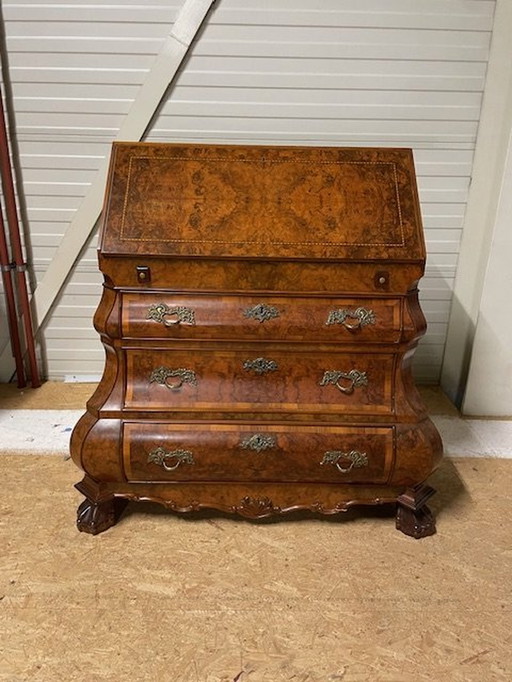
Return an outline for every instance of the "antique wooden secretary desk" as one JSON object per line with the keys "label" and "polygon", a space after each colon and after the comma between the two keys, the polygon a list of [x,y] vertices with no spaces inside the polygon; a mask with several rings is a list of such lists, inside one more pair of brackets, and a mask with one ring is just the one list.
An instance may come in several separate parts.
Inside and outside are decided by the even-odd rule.
{"label": "antique wooden secretary desk", "polygon": [[114,524],[125,500],[154,500],[182,513],[210,507],[256,519],[303,509],[325,514],[341,512],[353,505],[397,503],[397,528],[417,538],[435,532],[434,519],[425,504],[434,490],[423,483],[441,459],[441,442],[414,385],[410,369],[414,349],[426,326],[418,301],[417,284],[424,271],[425,253],[412,153],[405,149],[378,149],[119,143],[113,147],[98,255],[105,288],[94,320],[107,354],[103,378],[72,435],[71,456],[86,474],[77,487],[86,497],[78,509],[78,529],[97,534]]}

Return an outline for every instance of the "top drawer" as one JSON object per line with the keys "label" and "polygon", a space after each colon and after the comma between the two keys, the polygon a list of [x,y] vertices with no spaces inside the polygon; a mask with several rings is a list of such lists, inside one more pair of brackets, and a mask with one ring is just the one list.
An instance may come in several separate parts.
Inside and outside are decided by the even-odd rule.
{"label": "top drawer", "polygon": [[401,323],[401,300],[396,298],[378,299],[331,297],[327,298],[259,296],[137,293],[124,293],[122,307],[122,335],[129,338],[212,339],[254,341],[263,340],[312,341],[330,343],[376,342],[385,343],[399,342]]}

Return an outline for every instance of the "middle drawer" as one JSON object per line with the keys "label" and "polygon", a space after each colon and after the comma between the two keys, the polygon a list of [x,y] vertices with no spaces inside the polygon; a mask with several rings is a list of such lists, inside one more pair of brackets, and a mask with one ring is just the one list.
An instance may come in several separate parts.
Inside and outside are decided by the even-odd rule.
{"label": "middle drawer", "polygon": [[216,339],[249,341],[266,340],[285,340],[326,343],[395,343],[399,341],[401,325],[401,301],[397,298],[376,298],[372,299],[335,297],[290,297],[236,295],[124,293],[122,307],[122,325],[124,338],[199,339],[209,340]]}
{"label": "middle drawer", "polygon": [[145,410],[160,410],[283,411],[298,409],[309,412],[364,413],[388,414],[392,412],[393,378],[393,355],[381,353],[372,354],[332,352],[327,353],[291,350],[271,350],[267,347],[264,354],[255,351],[205,350],[198,351],[138,349],[126,350],[127,366],[127,388],[125,402],[127,408]]}

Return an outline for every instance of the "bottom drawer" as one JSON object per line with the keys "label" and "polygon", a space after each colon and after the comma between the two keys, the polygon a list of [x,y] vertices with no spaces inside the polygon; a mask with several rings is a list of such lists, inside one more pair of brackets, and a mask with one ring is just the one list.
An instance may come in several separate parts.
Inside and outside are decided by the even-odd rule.
{"label": "bottom drawer", "polygon": [[278,425],[182,424],[155,422],[126,422],[124,426],[123,455],[126,478],[130,482],[205,481],[343,482],[385,483],[391,472],[394,450],[393,427],[362,427],[300,426]]}

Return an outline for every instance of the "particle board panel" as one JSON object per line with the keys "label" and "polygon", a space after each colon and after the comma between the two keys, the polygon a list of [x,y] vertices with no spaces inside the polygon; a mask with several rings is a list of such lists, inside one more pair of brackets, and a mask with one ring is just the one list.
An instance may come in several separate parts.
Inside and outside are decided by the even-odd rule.
{"label": "particle board panel", "polygon": [[[71,485],[77,475],[72,465],[58,456],[1,455],[0,472],[4,483],[0,537],[4,550],[1,568],[3,633],[10,645],[0,672],[0,680],[69,679],[86,682],[108,679],[171,679],[195,682],[284,682],[294,678],[310,682],[369,682],[414,679],[426,682],[475,682],[508,679],[512,670],[510,643],[512,604],[509,578],[512,567],[508,536],[512,517],[506,494],[512,484],[512,460],[470,459],[446,460],[434,480],[441,493],[434,499],[441,533],[417,544],[394,532],[383,512],[368,515],[351,524],[355,511],[338,520],[318,522],[302,515],[293,522],[249,525],[216,515],[205,515],[192,523],[147,505],[134,515],[129,508],[115,530],[97,538],[75,534],[73,500],[78,497]],[[145,536],[143,544],[130,542],[135,528]]]}

